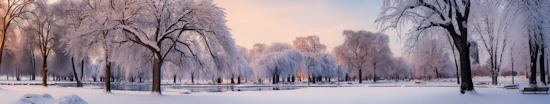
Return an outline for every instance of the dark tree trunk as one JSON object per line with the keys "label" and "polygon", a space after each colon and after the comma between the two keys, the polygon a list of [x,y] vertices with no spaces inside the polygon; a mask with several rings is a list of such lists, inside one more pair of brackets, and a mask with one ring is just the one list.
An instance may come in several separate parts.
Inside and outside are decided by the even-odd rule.
{"label": "dark tree trunk", "polygon": [[538,49],[539,47],[531,41],[529,41],[529,45],[534,46],[534,48],[528,48],[530,49],[531,67],[530,65],[531,69],[531,74],[529,78],[529,84],[533,86],[536,85],[536,71],[537,73],[536,66],[537,62],[536,61],[538,54]]}
{"label": "dark tree trunk", "polygon": [[74,77],[75,78],[77,82],[77,86],[75,87],[83,87],[83,85],[79,79],[77,74],[76,71],[74,64],[74,59],[72,56],[71,59],[72,65]]}
{"label": "dark tree trunk", "polygon": [[176,83],[176,75],[174,73],[173,78],[173,83]]}
{"label": "dark tree trunk", "polygon": [[[467,35],[462,35],[462,36],[458,45],[457,46],[458,50],[459,48],[460,59],[461,75],[462,79],[461,82],[461,93],[465,93],[467,91],[471,91],[474,89],[472,79],[471,72],[470,68],[471,68],[470,64],[469,53],[469,47],[467,44]],[[461,33],[465,34],[467,32],[465,31],[461,31]],[[457,43],[456,41],[455,44]]]}
{"label": "dark tree trunk", "polygon": [[16,77],[16,81],[20,81],[20,78],[18,72],[19,74],[19,70],[20,69],[16,68],[15,77]]}
{"label": "dark tree trunk", "polygon": [[43,61],[42,65],[43,69],[42,67],[42,86],[47,86],[47,70],[46,61],[47,57],[44,57],[42,63]]}
{"label": "dark tree trunk", "polygon": [[36,70],[35,61],[34,54],[31,54],[31,69],[32,67],[31,74],[31,80],[35,80],[36,74]]}
{"label": "dark tree trunk", "polygon": [[110,83],[111,73],[110,74],[111,70],[111,63],[107,54],[105,54],[106,56],[106,60],[105,75],[103,79],[104,83],[104,92],[106,92],[110,93],[111,91]]}
{"label": "dark tree trunk", "polygon": [[315,76],[311,76],[313,77],[311,78],[314,84],[315,84],[316,80],[316,77]]}
{"label": "dark tree trunk", "polygon": [[234,78],[232,75],[231,80],[231,84],[234,84],[235,83]]}
{"label": "dark tree trunk", "polygon": [[160,53],[156,52],[155,52],[154,56],[153,73],[153,79],[152,77],[153,81],[151,93],[152,91],[152,93],[161,94],[161,66],[163,62],[162,61],[164,60],[160,59]]}
{"label": "dark tree trunk", "polygon": [[542,47],[541,49],[540,64],[539,62],[540,66],[540,79],[542,83],[546,85],[547,84],[543,82],[546,82],[545,78],[546,76],[545,77],[546,73],[545,70],[544,57],[545,59],[544,47]]}
{"label": "dark tree trunk", "polygon": [[221,78],[217,78],[217,83],[222,83],[222,79]]}
{"label": "dark tree trunk", "polygon": [[83,80],[83,77],[84,73],[83,75],[84,70],[84,66],[85,64],[83,59],[81,62],[82,63],[81,68],[81,75],[80,73],[81,77],[80,75],[80,80]]}
{"label": "dark tree trunk", "polygon": [[276,75],[272,75],[272,84],[275,84],[276,83],[275,78],[276,80]]}
{"label": "dark tree trunk", "polygon": [[294,75],[292,75],[292,82],[295,82],[296,76]]}
{"label": "dark tree trunk", "polygon": [[238,76],[237,84],[241,84],[241,76]]}
{"label": "dark tree trunk", "polygon": [[279,83],[280,81],[280,75],[276,75],[276,80],[275,78],[276,83]]}
{"label": "dark tree trunk", "polygon": [[290,82],[291,77],[290,74],[287,78],[287,82]]}
{"label": "dark tree trunk", "polygon": [[363,70],[359,69],[359,83],[362,83],[362,71]]}
{"label": "dark tree trunk", "polygon": [[194,83],[194,76],[192,72],[191,75],[191,83]]}

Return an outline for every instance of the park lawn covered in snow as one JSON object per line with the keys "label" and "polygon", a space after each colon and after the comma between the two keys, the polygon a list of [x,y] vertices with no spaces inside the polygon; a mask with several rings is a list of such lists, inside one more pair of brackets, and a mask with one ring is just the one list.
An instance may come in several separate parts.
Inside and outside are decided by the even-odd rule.
{"label": "park lawn covered in snow", "polygon": [[477,88],[475,89],[478,94],[460,94],[457,87],[331,87],[309,88],[293,90],[273,91],[252,91],[236,92],[206,93],[206,92],[187,94],[181,94],[174,92],[165,93],[161,96],[155,95],[151,95],[150,92],[124,91],[112,91],[112,94],[103,93],[102,90],[87,89],[83,88],[48,87],[19,85],[0,85],[0,99],[1,103],[16,103],[26,94],[41,94],[48,93],[55,99],[59,99],[64,96],[77,95],[89,104],[113,104],[126,103],[130,104],[177,103],[228,103],[232,104],[253,103],[271,103],[275,104],[288,103],[367,103],[390,104],[402,103],[415,104],[423,104],[427,103],[438,104],[469,104],[473,103],[494,104],[540,104],[550,102],[550,95],[521,94],[518,89],[509,90],[498,88]]}

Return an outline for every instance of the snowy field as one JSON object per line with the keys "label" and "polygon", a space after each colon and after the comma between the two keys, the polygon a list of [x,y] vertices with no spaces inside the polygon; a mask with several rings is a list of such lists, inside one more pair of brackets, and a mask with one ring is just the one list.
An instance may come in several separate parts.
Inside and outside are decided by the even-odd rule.
{"label": "snowy field", "polygon": [[[163,95],[150,95],[150,92],[127,91],[114,90],[111,94],[105,94],[99,89],[63,87],[52,86],[46,87],[42,87],[38,85],[0,85],[0,103],[20,103],[25,94],[36,94],[41,95],[46,93],[52,96],[52,100],[71,100],[72,95],[76,95],[89,104],[118,104],[122,103],[131,104],[153,104],[164,103],[169,104],[192,103],[190,104],[204,103],[255,104],[273,104],[296,103],[329,103],[333,104],[340,103],[358,103],[391,104],[401,104],[405,103],[410,104],[542,104],[550,102],[550,95],[544,94],[521,94],[518,89],[503,89],[498,86],[487,87],[479,86],[475,88],[477,93],[465,94],[460,94],[457,87],[406,87],[403,85],[415,85],[413,81],[409,82],[382,82],[376,83],[370,82],[367,84],[354,84],[362,86],[348,87],[311,87],[293,90],[265,91],[231,91],[214,93],[208,92],[194,92],[190,94],[181,94],[178,92],[163,92]],[[450,82],[436,81],[427,82],[426,85],[443,85],[447,84],[451,85],[457,82]],[[527,79],[523,78],[515,80],[520,84],[520,88],[526,86]],[[476,83],[486,81],[486,78],[475,78]],[[381,85],[399,85],[400,83],[404,86],[385,87]],[[508,82],[507,78],[500,78],[503,84]],[[0,81],[5,83],[8,81]]]}

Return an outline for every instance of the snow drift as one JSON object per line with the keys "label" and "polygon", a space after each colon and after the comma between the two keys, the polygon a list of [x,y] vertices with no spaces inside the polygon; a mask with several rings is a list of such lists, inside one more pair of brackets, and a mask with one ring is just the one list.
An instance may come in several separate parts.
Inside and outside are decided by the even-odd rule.
{"label": "snow drift", "polygon": [[88,104],[88,103],[78,96],[73,94],[73,95],[64,96],[59,99],[53,99],[53,97],[49,94],[45,93],[47,94],[38,95],[40,94],[26,94],[15,104]]}

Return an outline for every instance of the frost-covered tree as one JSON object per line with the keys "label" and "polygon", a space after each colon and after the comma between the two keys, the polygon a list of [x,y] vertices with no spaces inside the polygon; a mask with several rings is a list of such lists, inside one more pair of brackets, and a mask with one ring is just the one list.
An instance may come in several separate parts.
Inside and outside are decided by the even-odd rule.
{"label": "frost-covered tree", "polygon": [[253,56],[253,60],[251,65],[254,70],[255,76],[261,80],[263,78],[272,78],[274,84],[278,83],[280,78],[288,78],[295,75],[297,70],[305,68],[304,58],[300,51],[292,48],[289,44],[283,43],[274,43],[268,46],[260,44],[256,44],[252,50]]}
{"label": "frost-covered tree", "polygon": [[452,39],[455,46],[459,52],[460,56],[460,66],[462,75],[461,92],[462,93],[473,90],[473,86],[471,77],[469,53],[468,42],[468,24],[470,13],[471,4],[470,0],[409,0],[405,1],[399,0],[385,0],[380,14],[376,22],[383,32],[389,29],[394,29],[399,30],[407,23],[412,23],[413,27],[406,35],[410,37],[418,37],[421,33],[433,28],[439,28],[448,31],[449,35]]}
{"label": "frost-covered tree", "polygon": [[66,45],[66,53],[71,56],[76,57],[77,61],[81,61],[85,57],[94,55],[99,57],[102,52],[104,55],[105,68],[100,68],[104,70],[105,74],[103,76],[105,77],[104,92],[110,92],[110,86],[111,62],[109,58],[109,47],[111,45],[106,42],[114,36],[108,34],[110,29],[106,29],[110,24],[107,23],[109,19],[104,15],[108,15],[110,13],[107,8],[106,3],[108,1],[90,0],[75,1],[73,0],[62,0],[58,1],[61,5],[62,11],[61,15],[65,18],[66,34],[63,40]]}
{"label": "frost-covered tree", "polygon": [[303,53],[305,64],[307,68],[307,75],[311,75],[310,76],[313,81],[314,84],[316,82],[314,81],[319,81],[323,78],[327,78],[330,82],[330,79],[337,76],[337,65],[336,61],[331,54],[325,53],[313,53],[305,52],[307,53]]}
{"label": "frost-covered tree", "polygon": [[246,58],[251,58],[249,52],[248,54],[248,49],[245,48],[240,46],[237,46],[236,48],[236,52],[237,54],[234,60],[235,63],[234,64],[232,68],[230,78],[231,78],[231,82],[234,83],[233,79],[236,77],[237,77],[237,84],[241,84],[241,78],[243,78],[250,79],[253,75],[254,73],[252,68],[249,64],[247,60],[249,60]]}
{"label": "frost-covered tree", "polygon": [[299,50],[304,53],[305,52],[313,53],[324,52],[326,51],[326,47],[325,45],[320,43],[320,40],[318,36],[314,35],[310,36],[302,37],[296,37],[296,38],[293,42],[293,47]]}
{"label": "frost-covered tree", "polygon": [[[32,8],[27,6],[32,3],[33,0],[3,0],[1,1],[0,2],[0,15],[2,15],[2,21],[0,21],[1,24],[2,22],[2,28],[0,28],[0,29],[2,32],[1,36],[0,51],[0,55],[3,55],[5,41],[9,30],[11,29],[10,27],[15,19],[24,14],[30,12],[28,8]],[[2,62],[2,58],[0,58],[0,63]]]}
{"label": "frost-covered tree", "polygon": [[[36,1],[32,8],[26,8],[33,12],[20,15],[22,20],[20,21],[22,29],[29,37],[32,37],[32,42],[35,46],[39,48],[42,59],[42,85],[47,86],[46,82],[48,70],[47,66],[49,65],[47,62],[48,58],[51,54],[52,50],[55,46],[55,42],[61,37],[57,35],[63,33],[62,29],[64,29],[62,25],[59,21],[61,18],[54,13],[59,12],[56,4],[48,4],[47,1]],[[59,52],[55,54],[60,54]]]}
{"label": "frost-covered tree", "polygon": [[[325,78],[329,80],[334,77],[336,76],[336,72],[337,68],[335,60],[331,54],[325,53],[326,49],[325,45],[320,43],[319,37],[315,35],[310,36],[302,37],[297,37],[293,42],[293,47],[296,49],[300,50],[304,56],[306,68],[308,70],[299,70],[296,72],[301,73],[305,73],[306,75],[310,75],[311,78],[314,84],[316,80],[319,80],[324,77]],[[302,74],[297,74],[300,75]]]}
{"label": "frost-covered tree", "polygon": [[498,83],[497,79],[501,69],[503,57],[505,53],[504,53],[508,43],[507,39],[509,34],[504,31],[505,28],[499,28],[504,26],[498,26],[501,25],[508,25],[506,19],[508,17],[500,16],[498,9],[500,5],[499,1],[485,0],[480,0],[478,1],[474,1],[476,11],[473,11],[472,14],[473,19],[471,24],[473,28],[473,34],[480,38],[478,42],[483,44],[479,46],[483,47],[490,57],[489,58],[490,62],[486,64],[491,74],[492,82],[493,85],[497,85]]}
{"label": "frost-covered tree", "polygon": [[[229,32],[229,28],[226,26],[225,13],[222,8],[217,6],[210,0],[201,1],[189,0],[176,1],[168,0],[152,0],[150,1],[129,1],[137,3],[135,5],[117,6],[109,7],[120,14],[115,16],[113,21],[116,25],[112,26],[118,30],[122,39],[116,41],[120,42],[122,47],[115,50],[124,53],[131,53],[132,50],[124,49],[135,45],[139,45],[147,49],[150,53],[151,57],[147,59],[137,60],[146,62],[152,59],[153,84],[152,93],[160,93],[161,67],[164,61],[169,60],[175,62],[189,58],[199,59],[198,54],[203,54],[211,56],[213,63],[208,65],[216,65],[212,69],[219,74],[228,69],[229,65],[235,54],[235,43]],[[120,60],[125,60],[132,56],[118,55],[113,59]],[[124,61],[119,64],[128,67],[136,62]],[[114,2],[110,5],[119,5],[129,4],[123,2]],[[195,53],[200,51],[194,49],[204,49],[203,53]],[[132,10],[127,10],[129,8]]]}
{"label": "frost-covered tree", "polygon": [[395,77],[397,79],[401,79],[407,77],[409,73],[409,68],[405,59],[406,58],[400,57],[394,57],[392,58],[393,62],[391,70],[387,70],[387,75],[390,77]]}
{"label": "frost-covered tree", "polygon": [[[433,71],[435,75],[435,76],[432,77],[439,78],[440,78],[442,74],[449,74],[447,73],[451,70],[447,70],[452,67],[452,61],[450,60],[450,56],[447,49],[444,49],[447,45],[444,39],[440,39],[440,38],[435,37],[433,38],[418,38],[421,39],[426,39],[424,40],[418,40],[419,42],[415,48],[414,49],[414,56],[413,61],[417,62],[416,68],[417,76],[420,76],[419,73],[423,73],[420,75],[425,78],[432,75],[427,75],[430,74],[428,73]],[[425,35],[423,36],[427,36],[429,35]]]}
{"label": "frost-covered tree", "polygon": [[344,30],[343,34],[344,34],[345,39],[343,44],[338,46],[334,48],[333,53],[337,60],[341,65],[345,65],[349,69],[353,70],[352,73],[357,72],[359,78],[359,82],[362,83],[362,77],[363,77],[362,73],[365,72],[368,67],[372,67],[372,73],[376,81],[377,77],[377,73],[380,71],[376,68],[382,66],[391,64],[391,59],[393,54],[389,48],[389,38],[386,34],[374,33],[362,30],[358,31]]}
{"label": "frost-covered tree", "polygon": [[[537,68],[537,64],[540,68],[541,81],[544,81],[545,76],[544,57],[547,44],[546,38],[549,38],[544,34],[548,34],[550,31],[545,28],[550,26],[549,19],[550,21],[550,14],[549,1],[545,0],[530,0],[526,1],[516,0],[512,0],[508,1],[505,1],[503,11],[508,11],[503,13],[503,18],[507,18],[507,21],[512,21],[511,25],[504,25],[506,32],[517,36],[518,37],[528,37],[528,42],[530,57],[530,62],[531,74],[529,77],[529,82],[532,86],[537,84],[536,76]],[[539,64],[536,63],[539,58]],[[540,57],[539,55],[544,56]]]}

